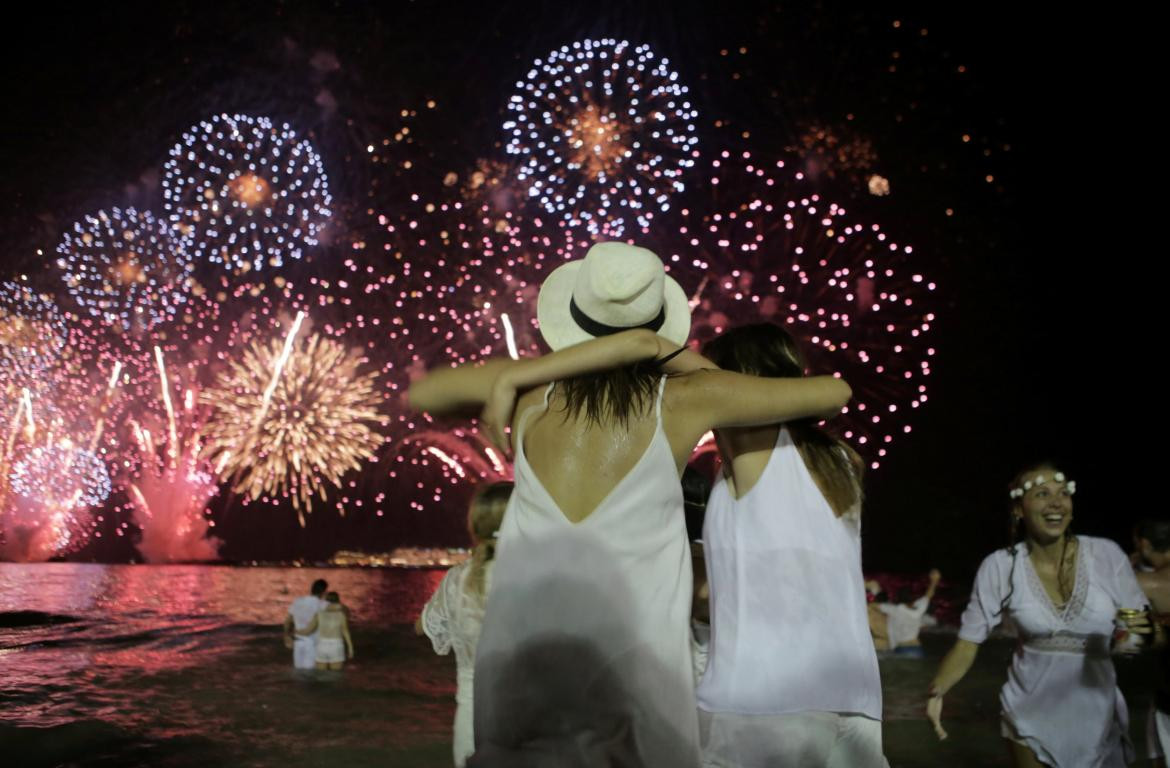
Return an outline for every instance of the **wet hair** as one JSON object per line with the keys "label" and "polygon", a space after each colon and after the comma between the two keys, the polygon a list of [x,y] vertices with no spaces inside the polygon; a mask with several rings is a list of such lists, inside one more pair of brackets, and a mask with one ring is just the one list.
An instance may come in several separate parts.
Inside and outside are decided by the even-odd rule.
{"label": "wet hair", "polygon": [[[1020,549],[1025,548],[1027,553],[1031,551],[1020,518],[1016,513],[1017,509],[1022,506],[1022,499],[1012,499],[1009,514],[1009,542],[1007,549],[1012,559],[1008,581],[1008,592],[1001,601],[998,614],[1001,617],[1006,611],[1014,592],[1014,574]],[[1049,460],[1042,460],[1029,465],[1016,474],[1008,486],[1008,491],[1021,487],[1025,477],[1035,472],[1042,471],[1055,473],[1060,471],[1057,465]],[[1066,593],[1064,564],[1070,538],[1070,531],[1067,527],[1062,539],[1061,554],[1057,569],[1058,587],[1062,596]]]}
{"label": "wet hair", "polygon": [[326,601],[332,604],[339,604],[340,600],[339,593],[335,591],[330,591],[326,596]]}
{"label": "wet hair", "polygon": [[314,596],[319,597],[326,592],[328,585],[326,580],[322,579],[316,579],[311,586],[310,593]]}
{"label": "wet hair", "polygon": [[555,385],[565,399],[563,410],[566,419],[570,416],[579,417],[583,414],[587,423],[601,425],[611,423],[627,427],[631,418],[646,413],[655,400],[657,385],[663,373],[656,361],[650,360],[604,372],[579,376],[559,381]]}
{"label": "wet hair", "polygon": [[1158,519],[1145,519],[1139,522],[1137,529],[1137,534],[1140,539],[1145,539],[1156,552],[1163,553],[1170,549],[1170,520]]}
{"label": "wet hair", "polygon": [[692,541],[701,539],[707,501],[710,494],[711,484],[707,477],[701,472],[688,465],[684,470],[681,481],[684,503],[684,510],[688,539]]}
{"label": "wet hair", "polygon": [[[705,344],[701,353],[722,369],[755,376],[778,378],[797,378],[804,376],[805,364],[798,345],[793,336],[779,326],[769,323],[761,323],[731,329]],[[789,421],[786,425],[809,470],[835,514],[840,517],[862,501],[861,485],[863,465],[856,453],[844,443],[818,427],[815,419]]]}
{"label": "wet hair", "polygon": [[477,489],[471,500],[468,515],[468,527],[473,540],[471,564],[467,578],[467,588],[475,594],[482,595],[485,587],[485,564],[494,559],[496,547],[495,536],[502,522],[506,508],[514,486],[511,481],[501,481],[484,485]]}

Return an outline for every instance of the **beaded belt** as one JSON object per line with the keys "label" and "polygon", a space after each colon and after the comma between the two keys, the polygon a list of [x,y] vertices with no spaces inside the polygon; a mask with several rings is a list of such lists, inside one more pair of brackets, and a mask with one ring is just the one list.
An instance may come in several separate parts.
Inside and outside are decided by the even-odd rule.
{"label": "beaded belt", "polygon": [[1109,637],[1098,634],[1084,634],[1061,631],[1045,637],[1033,637],[1026,640],[1022,645],[1029,650],[1097,656],[1109,656]]}

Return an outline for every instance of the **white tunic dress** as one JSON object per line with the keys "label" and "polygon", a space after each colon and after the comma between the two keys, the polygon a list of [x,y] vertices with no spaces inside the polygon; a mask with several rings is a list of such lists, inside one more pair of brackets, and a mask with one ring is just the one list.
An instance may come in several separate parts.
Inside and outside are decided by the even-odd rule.
{"label": "white tunic dress", "polygon": [[[1007,619],[1018,629],[1019,641],[1000,697],[1004,735],[1027,745],[1043,762],[1056,768],[1089,768],[1123,766],[1133,757],[1128,738],[1128,716],[1125,701],[1118,687],[1110,652],[1116,612],[1119,608],[1140,608],[1148,603],[1136,581],[1127,557],[1113,541],[1080,535],[1074,590],[1064,609],[1058,612],[1047,594],[1022,544],[1014,561],[1010,550],[999,550],[985,558],[977,574],[970,603],[964,613],[959,638],[981,644],[996,625]],[[1000,606],[1007,597],[1006,612]]]}
{"label": "white tunic dress", "polygon": [[[696,693],[703,721],[705,765],[847,765],[853,768],[882,765],[880,725],[882,700],[878,663],[869,630],[860,555],[859,507],[838,519],[813,480],[787,429],[782,428],[767,464],[757,483],[737,500],[722,479],[713,487],[705,517],[704,544],[710,590],[712,623],[708,666]],[[847,722],[824,713],[858,717]]]}
{"label": "white tunic dress", "polygon": [[647,768],[695,768],[700,763],[689,630],[692,576],[678,471],[661,422],[662,380],[656,402],[657,425],[651,441],[638,462],[588,517],[575,524],[567,518],[530,468],[524,449],[524,426],[531,414],[548,406],[534,406],[517,421],[515,485],[500,532],[496,563],[476,664],[475,709],[476,753],[469,766],[643,766]]}
{"label": "white tunic dress", "polygon": [[[455,766],[463,766],[474,751],[473,724],[474,672],[476,650],[482,628],[485,598],[467,590],[467,579],[472,565],[469,561],[458,564],[447,571],[436,591],[424,608],[422,614],[422,627],[437,654],[446,655],[455,649],[457,686],[453,746]],[[489,583],[493,562],[489,561],[485,565],[485,583]]]}

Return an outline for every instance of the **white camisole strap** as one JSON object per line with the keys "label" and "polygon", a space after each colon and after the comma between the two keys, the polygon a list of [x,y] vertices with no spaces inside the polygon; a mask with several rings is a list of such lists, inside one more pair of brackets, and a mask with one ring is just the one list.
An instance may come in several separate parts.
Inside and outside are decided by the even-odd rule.
{"label": "white camisole strap", "polygon": [[528,421],[532,415],[538,411],[542,411],[547,410],[550,396],[555,385],[555,381],[546,387],[542,403],[529,406],[521,415],[517,422],[516,429],[515,444],[522,450],[523,443],[522,442],[525,428]]}
{"label": "white camisole strap", "polygon": [[665,384],[667,379],[667,375],[663,375],[660,379],[657,396],[655,404],[656,418],[656,426],[660,431],[662,428],[662,421],[661,408]]}

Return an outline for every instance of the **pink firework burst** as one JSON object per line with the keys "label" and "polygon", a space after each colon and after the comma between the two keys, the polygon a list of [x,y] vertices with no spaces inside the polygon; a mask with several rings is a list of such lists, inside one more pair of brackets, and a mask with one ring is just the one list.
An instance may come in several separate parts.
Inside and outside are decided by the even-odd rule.
{"label": "pink firework burst", "polygon": [[127,492],[135,521],[143,534],[137,548],[148,562],[174,562],[211,560],[217,558],[220,542],[209,535],[213,522],[207,518],[207,504],[219,489],[210,464],[200,457],[201,445],[199,434],[207,416],[206,409],[197,405],[197,389],[184,386],[181,373],[169,372],[162,348],[155,346],[154,353],[156,368],[156,397],[140,410],[142,417],[126,419],[137,453],[121,480]]}
{"label": "pink firework burst", "polygon": [[788,169],[782,161],[762,162],[746,151],[723,151],[709,161],[709,205],[704,209],[683,209],[674,223],[679,237],[659,250],[678,279],[691,291],[694,320],[692,338],[701,342],[729,327],[756,322],[771,322],[784,326],[802,340],[811,371],[838,373],[851,383],[856,395],[837,423],[840,430],[876,468],[896,438],[911,431],[910,415],[927,401],[926,384],[935,350],[929,339],[935,319],[932,294],[937,286],[917,269],[913,248],[885,233],[872,217],[856,214],[824,198],[802,172]]}

